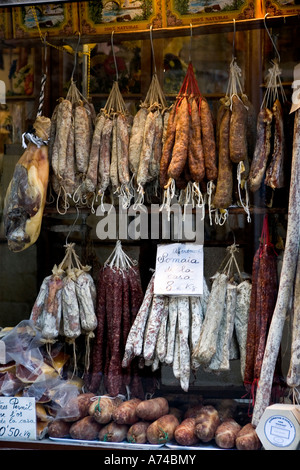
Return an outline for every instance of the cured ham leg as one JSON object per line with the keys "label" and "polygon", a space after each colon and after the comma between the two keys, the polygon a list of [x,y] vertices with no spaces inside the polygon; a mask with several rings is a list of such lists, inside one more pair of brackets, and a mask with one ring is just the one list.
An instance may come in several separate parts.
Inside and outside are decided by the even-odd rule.
{"label": "cured ham leg", "polygon": [[35,121],[34,126],[36,134],[35,135],[41,142],[40,147],[31,141],[22,155],[16,165],[12,179],[8,187],[4,203],[4,227],[9,249],[14,252],[22,251],[35,243],[40,233],[41,226],[46,197],[49,173],[48,148],[46,144],[48,140],[50,128],[50,119],[40,116]]}

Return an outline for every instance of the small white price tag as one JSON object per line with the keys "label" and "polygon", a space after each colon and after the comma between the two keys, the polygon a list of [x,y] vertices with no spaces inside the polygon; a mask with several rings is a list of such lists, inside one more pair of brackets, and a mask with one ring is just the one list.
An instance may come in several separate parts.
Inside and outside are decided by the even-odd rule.
{"label": "small white price tag", "polygon": [[0,439],[9,440],[36,440],[36,419],[35,398],[31,397],[4,397],[0,396]]}
{"label": "small white price tag", "polygon": [[158,245],[157,251],[155,275],[154,286],[154,293],[158,295],[172,295],[197,296],[203,294],[203,245],[191,243],[176,243],[165,245]]}

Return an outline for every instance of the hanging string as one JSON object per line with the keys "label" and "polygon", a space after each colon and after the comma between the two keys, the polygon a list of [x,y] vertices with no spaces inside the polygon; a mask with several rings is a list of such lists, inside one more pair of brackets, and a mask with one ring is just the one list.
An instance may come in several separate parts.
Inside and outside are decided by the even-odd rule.
{"label": "hanging string", "polygon": [[118,75],[118,71],[116,58],[115,54],[114,47],[113,39],[114,31],[112,31],[111,38],[111,43],[112,51],[114,62],[116,73],[116,81],[117,83],[119,79]]}
{"label": "hanging string", "polygon": [[71,78],[71,82],[73,82],[74,72],[75,74],[77,63],[77,59],[78,53],[80,42],[81,36],[79,31],[78,36],[79,34],[77,45],[75,51],[74,64],[72,73]]}
{"label": "hanging string", "polygon": [[191,62],[191,57],[192,53],[191,55],[192,49],[192,25],[190,22],[190,37],[189,52],[189,62]]}
{"label": "hanging string", "polygon": [[234,27],[233,32],[233,37],[232,54],[232,58],[234,61],[235,57],[235,44],[236,28],[236,21],[237,20],[233,19],[233,23]]}
{"label": "hanging string", "polygon": [[266,13],[264,17],[264,25],[270,39],[272,43],[274,49],[277,55],[279,63],[280,61],[280,55],[277,49],[274,41],[267,27],[266,22],[266,18],[268,15],[268,13]]}
{"label": "hanging string", "polygon": [[40,91],[39,104],[37,114],[37,116],[41,116],[42,114],[43,107],[44,103],[44,91],[47,78],[47,51],[46,36],[45,34],[44,41],[44,63],[45,71],[41,79],[41,87]]}
{"label": "hanging string", "polygon": [[150,39],[152,54],[153,65],[154,69],[154,73],[155,75],[157,74],[155,58],[153,42],[152,33],[152,24],[150,27]]}
{"label": "hanging string", "polygon": [[[75,54],[79,55],[79,54],[78,50],[77,53],[71,48],[67,48],[63,46],[60,46],[53,44],[46,40],[46,37],[43,37],[43,36],[39,23],[37,16],[35,7],[34,6],[30,6],[31,11],[34,18],[39,35],[41,40],[44,44],[46,47],[46,45],[62,52],[67,52],[70,54]],[[88,78],[87,89],[88,87],[87,95],[89,98],[90,88],[90,46],[88,52],[84,52],[84,51],[80,52],[81,55],[87,55],[88,57]]]}

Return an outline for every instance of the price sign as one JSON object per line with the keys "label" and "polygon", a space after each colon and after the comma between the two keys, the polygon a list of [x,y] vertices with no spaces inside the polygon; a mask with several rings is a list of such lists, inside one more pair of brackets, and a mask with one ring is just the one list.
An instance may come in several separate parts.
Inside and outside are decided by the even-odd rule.
{"label": "price sign", "polygon": [[191,243],[177,243],[166,245],[158,245],[157,251],[155,275],[154,288],[154,293],[158,295],[174,295],[197,296],[203,294],[203,245]]}
{"label": "price sign", "polygon": [[0,439],[9,440],[36,440],[36,421],[35,398],[31,397],[0,397]]}

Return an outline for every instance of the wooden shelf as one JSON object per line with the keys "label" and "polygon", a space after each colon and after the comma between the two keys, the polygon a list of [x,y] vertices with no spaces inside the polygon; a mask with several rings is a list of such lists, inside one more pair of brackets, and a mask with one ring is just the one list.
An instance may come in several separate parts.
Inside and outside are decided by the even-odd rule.
{"label": "wooden shelf", "polygon": [[[233,33],[233,21],[229,22],[211,23],[192,26],[192,32],[193,36],[224,33]],[[164,38],[190,36],[191,32],[190,26],[182,26],[178,27],[173,27],[154,29],[152,33],[153,40]],[[274,28],[284,26],[295,26],[300,25],[300,19],[298,15],[293,15],[285,16],[267,16],[266,23],[268,28]],[[136,31],[116,32],[114,35],[114,42],[136,40],[150,40],[150,34],[148,29],[143,31]],[[264,17],[244,20],[235,20],[235,30],[240,31],[264,29]],[[111,33],[105,34],[81,35],[81,44],[97,43],[102,42],[109,42],[111,39]],[[22,46],[30,47],[41,42],[41,38],[5,39],[6,44],[13,44],[15,47]],[[62,45],[72,43],[78,40],[78,36],[74,32],[73,36],[58,38],[53,37],[50,42],[54,45]]]}

